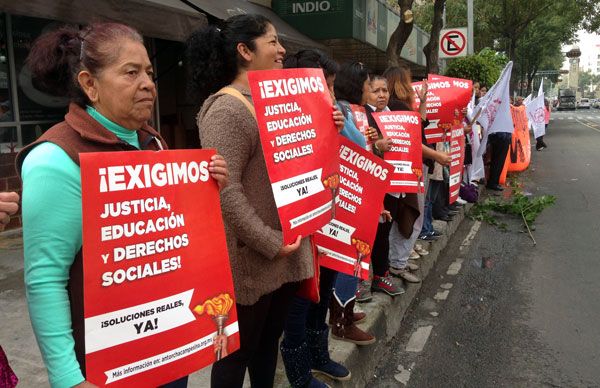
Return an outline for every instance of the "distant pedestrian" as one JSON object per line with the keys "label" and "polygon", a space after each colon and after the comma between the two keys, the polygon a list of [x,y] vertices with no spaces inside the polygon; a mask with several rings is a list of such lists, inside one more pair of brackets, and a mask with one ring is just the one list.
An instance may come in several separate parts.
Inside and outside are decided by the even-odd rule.
{"label": "distant pedestrian", "polygon": [[[544,103],[545,123],[545,131],[547,131],[550,120],[551,107],[548,99],[544,99]],[[544,135],[537,137],[536,140],[536,151],[540,151],[544,149],[548,147],[544,141]]]}

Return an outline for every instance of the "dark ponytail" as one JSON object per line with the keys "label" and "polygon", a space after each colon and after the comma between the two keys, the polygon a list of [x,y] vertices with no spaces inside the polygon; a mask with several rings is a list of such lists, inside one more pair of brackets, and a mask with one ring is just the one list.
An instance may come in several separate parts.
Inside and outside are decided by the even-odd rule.
{"label": "dark ponytail", "polygon": [[190,79],[189,88],[190,94],[202,102],[210,95],[233,81],[244,64],[243,58],[238,55],[237,45],[243,42],[250,50],[255,51],[255,39],[265,34],[271,22],[263,15],[245,14],[231,17],[223,22],[221,28],[211,25],[198,30],[191,34],[186,43],[186,59]]}
{"label": "dark ponytail", "polygon": [[137,31],[130,27],[119,23],[95,23],[80,30],[74,27],[66,26],[46,33],[40,36],[33,44],[25,63],[31,71],[33,85],[38,89],[52,95],[59,96],[66,96],[82,107],[90,103],[79,84],[77,78],[80,71],[84,69],[88,71],[93,75],[97,75],[104,68],[118,59],[122,39],[129,39],[143,44],[143,38]]}
{"label": "dark ponytail", "polygon": [[321,51],[316,49],[305,49],[307,50],[302,50],[293,55],[287,56],[284,62],[284,68],[319,68],[323,69],[325,77],[329,77],[335,75],[339,70],[339,66],[337,62],[329,57]]}
{"label": "dark ponytail", "polygon": [[56,96],[71,96],[75,85],[73,85],[80,66],[79,61],[81,46],[81,40],[79,36],[79,30],[73,27],[63,27],[57,30],[49,32],[39,37],[32,46],[26,61],[26,64],[31,71],[33,84],[37,89]]}

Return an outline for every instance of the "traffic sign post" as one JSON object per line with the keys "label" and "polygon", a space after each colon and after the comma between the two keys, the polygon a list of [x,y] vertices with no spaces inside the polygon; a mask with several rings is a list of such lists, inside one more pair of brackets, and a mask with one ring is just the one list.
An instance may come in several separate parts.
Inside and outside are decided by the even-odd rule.
{"label": "traffic sign post", "polygon": [[444,29],[440,31],[439,52],[439,58],[452,58],[466,56],[467,54],[467,28],[453,28],[451,29]]}

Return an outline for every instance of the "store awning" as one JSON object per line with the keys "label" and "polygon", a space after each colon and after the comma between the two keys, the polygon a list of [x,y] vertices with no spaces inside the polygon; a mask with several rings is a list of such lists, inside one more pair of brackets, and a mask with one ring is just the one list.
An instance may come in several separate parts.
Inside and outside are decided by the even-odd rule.
{"label": "store awning", "polygon": [[327,47],[313,40],[295,29],[282,19],[271,9],[245,0],[188,0],[210,15],[214,16],[215,18],[223,20],[235,15],[242,14],[260,14],[268,18],[276,28],[278,35],[287,51],[292,53],[302,49],[311,48],[317,48],[326,52],[331,52]]}
{"label": "store awning", "polygon": [[129,25],[139,30],[145,36],[183,42],[192,31],[207,24],[207,16],[178,0],[104,0],[100,1],[88,0],[52,0],[29,0],[25,1],[5,0],[0,0],[0,10],[8,13],[57,20],[69,23],[85,24],[94,21],[115,21]]}

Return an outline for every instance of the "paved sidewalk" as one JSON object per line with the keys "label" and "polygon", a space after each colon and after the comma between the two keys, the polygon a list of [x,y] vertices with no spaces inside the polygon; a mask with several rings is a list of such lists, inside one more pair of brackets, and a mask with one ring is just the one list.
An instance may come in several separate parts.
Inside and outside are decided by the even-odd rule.
{"label": "paved sidewalk", "polygon": [[[4,348],[10,363],[20,380],[19,387],[49,387],[47,376],[35,338],[33,334],[28,314],[23,281],[23,250],[20,232],[7,232],[0,235],[0,345]],[[394,299],[380,293],[375,293],[371,303],[357,305],[368,314],[367,322],[360,324],[362,328],[374,334],[377,338],[377,343],[363,347],[335,340],[329,341],[332,358],[346,365],[352,371],[352,379],[344,384],[327,381],[331,386],[362,387],[370,380],[380,360],[375,356],[382,354],[388,343],[398,331],[404,316],[422,284],[411,284],[406,293]],[[424,279],[437,260],[439,255],[464,217],[464,212],[471,207],[469,205],[450,223],[434,221],[436,229],[443,231],[445,235],[434,243],[421,243],[424,247],[430,251],[429,255],[420,259],[420,274]],[[210,387],[210,367],[191,375],[188,387]],[[290,387],[283,371],[283,366],[280,360],[276,378],[276,387]]]}

